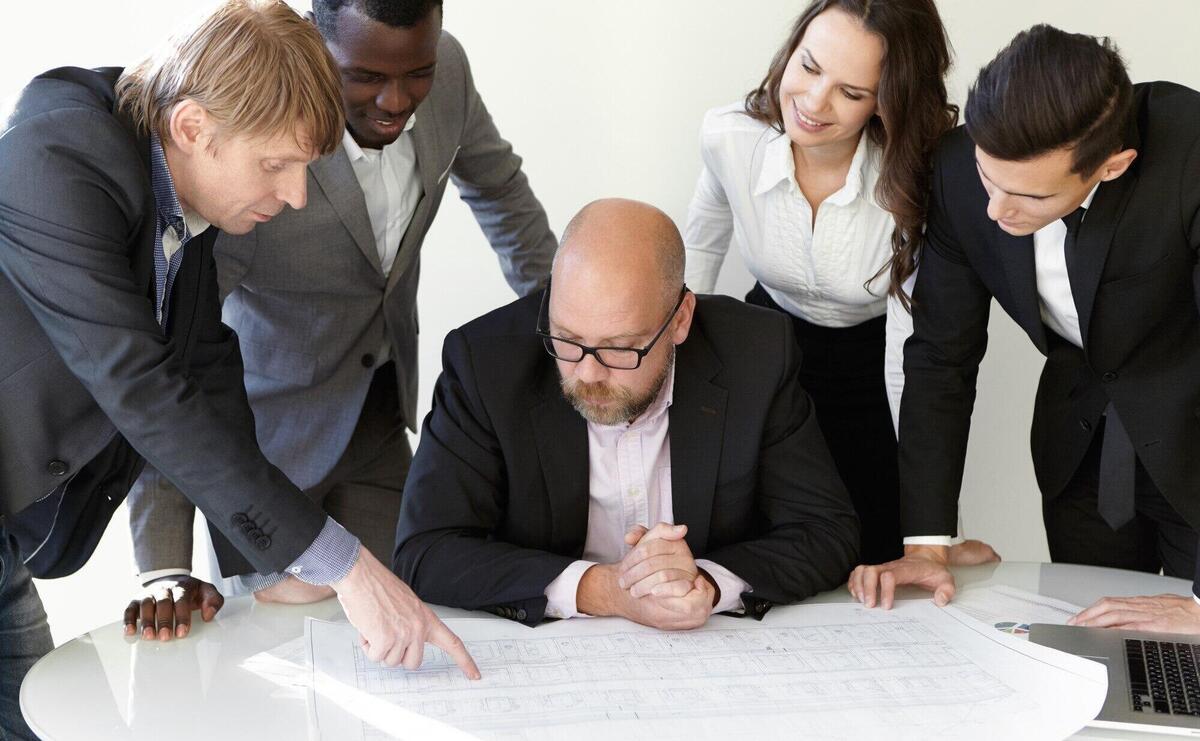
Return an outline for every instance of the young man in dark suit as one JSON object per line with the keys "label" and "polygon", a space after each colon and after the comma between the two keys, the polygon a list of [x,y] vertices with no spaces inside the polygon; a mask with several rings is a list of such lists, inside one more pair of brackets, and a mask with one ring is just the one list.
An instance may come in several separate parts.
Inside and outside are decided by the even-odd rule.
{"label": "young man in dark suit", "polygon": [[407,483],[397,534],[396,570],[423,598],[446,605],[483,609],[532,625],[549,616],[616,615],[663,629],[697,628],[713,611],[737,611],[759,618],[772,604],[796,601],[842,582],[857,554],[857,520],[821,435],[808,397],[797,381],[799,354],[787,320],[778,315],[720,296],[695,297],[683,284],[683,243],[667,215],[645,204],[613,199],[590,204],[568,225],[552,271],[552,287],[479,318],[448,335],[441,374]]}
{"label": "young man in dark suit", "polygon": [[[307,163],[338,146],[344,126],[337,69],[315,29],[280,0],[231,0],[159,54],[130,70],[62,68],[45,73],[27,85],[0,134],[0,484],[0,726],[19,738],[27,733],[16,702],[23,673],[51,646],[45,615],[29,576],[61,576],[77,570],[90,556],[109,520],[147,460],[171,478],[255,567],[334,586],[376,658],[419,664],[418,644],[431,640],[449,645],[472,674],[477,673],[460,643],[410,591],[263,457],[256,442],[236,337],[221,323],[212,248],[217,229],[242,234],[287,208],[305,206]],[[170,624],[170,614],[142,614],[149,626]]]}
{"label": "young man in dark suit", "polygon": [[[906,556],[896,562],[857,568],[848,586],[862,602],[890,606],[895,584],[921,583],[943,604],[953,595],[953,579],[945,568],[947,535],[953,534],[978,366],[985,350],[988,310],[994,297],[1047,357],[1036,397],[1031,446],[1053,560],[1158,572],[1194,579],[1200,501],[1200,93],[1166,82],[1131,85],[1119,54],[1109,42],[1042,26],[1023,32],[980,73],[966,104],[966,127],[949,134],[936,159],[930,218],[914,293],[914,334],[905,347],[905,386],[899,428]],[[1200,605],[1190,595],[1103,600],[1073,619],[1078,624],[1189,632],[1200,630]]]}

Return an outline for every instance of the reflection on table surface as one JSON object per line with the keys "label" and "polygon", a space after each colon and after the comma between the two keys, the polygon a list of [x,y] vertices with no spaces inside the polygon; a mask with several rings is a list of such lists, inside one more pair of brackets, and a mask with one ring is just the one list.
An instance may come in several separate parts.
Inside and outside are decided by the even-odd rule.
{"label": "reflection on table surface", "polygon": [[[262,605],[247,597],[229,600],[212,624],[196,622],[188,639],[159,643],[124,636],[119,622],[106,625],[59,647],[35,666],[22,686],[21,705],[31,727],[43,737],[57,741],[80,739],[131,739],[148,733],[167,734],[174,741],[251,738],[268,739],[307,738],[311,713],[307,691],[287,678],[304,658],[287,649],[299,649],[306,616],[329,620],[344,619],[337,600],[302,606]],[[1092,567],[1027,563],[1005,563],[955,569],[959,589],[1000,583],[1086,606],[1104,595],[1127,596],[1168,592],[1190,594],[1190,583],[1180,579]],[[489,621],[503,619],[484,613],[437,607],[440,616]],[[844,587],[813,597],[812,602],[850,601]],[[924,597],[922,590],[902,590],[901,597]]]}

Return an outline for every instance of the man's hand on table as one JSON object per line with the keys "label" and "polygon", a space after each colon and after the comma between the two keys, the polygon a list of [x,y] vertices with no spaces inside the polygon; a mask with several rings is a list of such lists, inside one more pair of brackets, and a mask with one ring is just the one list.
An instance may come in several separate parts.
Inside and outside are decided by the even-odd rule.
{"label": "man's hand on table", "polygon": [[954,578],[950,573],[950,548],[946,546],[924,545],[905,545],[903,558],[872,566],[864,564],[856,567],[850,574],[846,587],[854,598],[868,607],[880,605],[886,610],[890,610],[896,598],[896,587],[906,584],[914,584],[933,592],[933,601],[940,606],[949,602],[954,595]]}
{"label": "man's hand on table", "polygon": [[213,585],[190,576],[172,576],[156,580],[145,586],[148,593],[143,598],[132,600],[124,611],[124,632],[128,637],[137,633],[139,617],[141,621],[141,635],[143,639],[168,641],[173,637],[185,638],[190,632],[193,611],[200,610],[203,622],[210,622],[224,604],[224,598]]}
{"label": "man's hand on table", "polygon": [[955,580],[949,570],[949,566],[968,566],[1000,561],[1000,555],[989,545],[979,540],[968,540],[952,546],[916,545],[905,546],[903,558],[877,565],[861,565],[855,568],[847,583],[847,588],[856,600],[868,607],[879,605],[890,610],[894,603],[896,586],[915,585],[933,592],[934,602],[941,607],[947,605],[955,594]]}
{"label": "man's hand on table", "polygon": [[660,523],[649,529],[639,525],[625,535],[625,542],[634,548],[619,563],[592,566],[584,574],[577,589],[577,607],[580,612],[596,616],[620,616],[638,623],[665,630],[687,630],[703,625],[720,598],[714,579],[697,566],[685,540],[686,526]]}
{"label": "man's hand on table", "polygon": [[598,564],[590,567],[580,580],[577,591],[577,609],[582,613],[595,616],[619,616],[644,625],[664,630],[685,630],[703,626],[711,612],[716,592],[708,579],[699,574],[689,581],[678,580],[669,583],[675,592],[661,596],[651,594],[641,597],[634,597],[618,584],[621,563],[613,564]]}
{"label": "man's hand on table", "polygon": [[1118,628],[1155,632],[1190,634],[1200,633],[1200,607],[1193,597],[1170,594],[1161,594],[1156,596],[1144,596],[1128,598],[1108,597],[1103,598],[1068,620],[1068,625],[1087,627]]}
{"label": "man's hand on table", "polygon": [[460,638],[448,629],[409,587],[365,549],[361,548],[355,565],[346,577],[332,585],[350,623],[359,631],[364,651],[369,659],[390,666],[402,665],[409,670],[417,670],[422,662],[425,642],[445,650],[469,679],[479,679],[481,675],[475,663]]}
{"label": "man's hand on table", "polygon": [[966,540],[950,547],[949,556],[949,566],[971,566],[1001,561],[1000,555],[987,543],[977,540]]}
{"label": "man's hand on table", "polygon": [[631,597],[640,598],[648,595],[680,597],[688,593],[696,577],[701,573],[686,541],[687,526],[660,523],[649,529],[639,524],[624,536],[625,542],[634,548],[618,563],[618,586],[629,591]]}

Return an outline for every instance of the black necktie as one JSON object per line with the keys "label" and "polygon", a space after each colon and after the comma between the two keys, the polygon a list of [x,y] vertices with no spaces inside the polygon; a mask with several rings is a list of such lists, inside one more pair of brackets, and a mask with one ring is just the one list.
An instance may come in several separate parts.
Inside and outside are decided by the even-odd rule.
{"label": "black necktie", "polygon": [[[1135,518],[1135,477],[1136,455],[1131,442],[1111,400],[1105,411],[1105,422],[1101,453],[1098,495],[1098,512],[1108,525],[1115,531]],[[1075,254],[1077,238],[1086,209],[1081,207],[1061,219],[1068,228],[1064,248],[1068,263],[1077,262],[1081,256]]]}
{"label": "black necktie", "polygon": [[1087,209],[1081,206],[1061,219],[1066,226],[1067,232],[1064,251],[1070,253],[1074,248],[1079,229]]}

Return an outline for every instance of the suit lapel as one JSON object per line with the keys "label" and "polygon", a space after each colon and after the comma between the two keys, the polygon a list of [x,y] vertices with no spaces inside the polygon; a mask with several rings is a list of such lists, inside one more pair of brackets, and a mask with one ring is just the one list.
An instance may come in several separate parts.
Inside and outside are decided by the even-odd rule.
{"label": "suit lapel", "polygon": [[1037,291],[1034,240],[1032,236],[1016,237],[1005,232],[997,226],[993,226],[998,241],[997,252],[1004,266],[1013,300],[1012,317],[1028,334],[1034,343],[1043,354],[1049,351],[1044,323],[1042,319]]}
{"label": "suit lapel", "polygon": [[550,367],[541,386],[542,401],[531,409],[530,414],[538,454],[545,481],[552,514],[551,545],[556,550],[573,549],[575,557],[582,555],[587,532],[589,493],[589,454],[586,422],[562,396],[554,369]]}
{"label": "suit lapel", "polygon": [[722,367],[706,338],[695,324],[687,341],[677,347],[673,400],[669,411],[673,522],[689,526],[686,540],[693,554],[704,554],[707,549],[712,507],[725,429],[727,391],[710,381]]}
{"label": "suit lapel", "polygon": [[390,291],[415,260],[422,242],[435,200],[431,195],[435,192],[439,173],[437,169],[438,161],[436,149],[437,139],[437,123],[433,106],[425,106],[419,110],[417,121],[412,129],[414,152],[422,186],[422,194],[400,244],[389,278],[386,291]]}
{"label": "suit lapel", "polygon": [[1081,335],[1085,349],[1088,345],[1090,321],[1094,301],[1112,243],[1115,231],[1137,180],[1136,171],[1132,168],[1115,180],[1100,185],[1080,227],[1076,240],[1075,249],[1066,253],[1066,264],[1072,292],[1079,318]]}
{"label": "suit lapel", "polygon": [[344,148],[340,146],[335,152],[312,163],[308,168],[327,199],[351,235],[363,255],[378,273],[382,275],[381,261],[375,241],[374,233],[366,207],[364,195]]}

